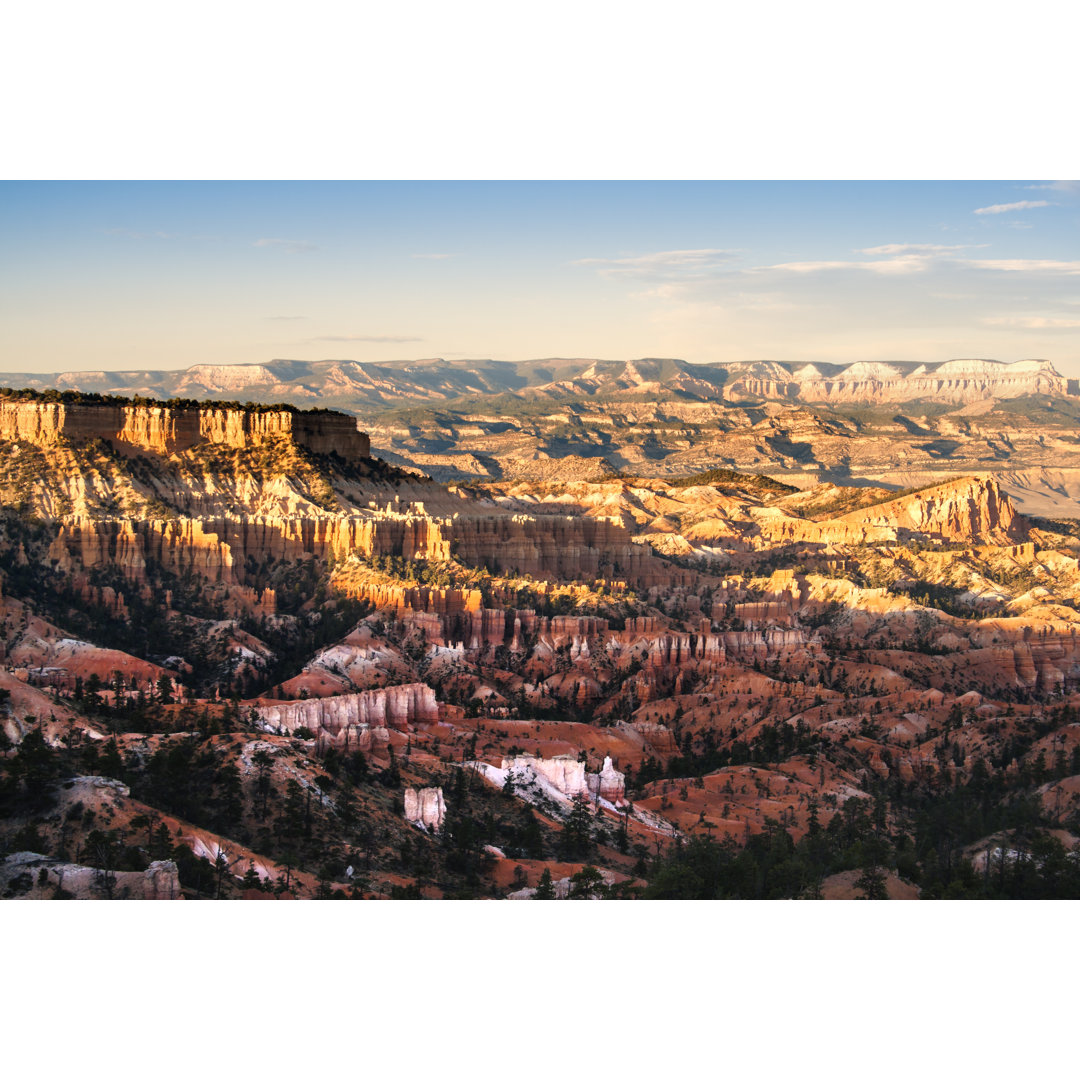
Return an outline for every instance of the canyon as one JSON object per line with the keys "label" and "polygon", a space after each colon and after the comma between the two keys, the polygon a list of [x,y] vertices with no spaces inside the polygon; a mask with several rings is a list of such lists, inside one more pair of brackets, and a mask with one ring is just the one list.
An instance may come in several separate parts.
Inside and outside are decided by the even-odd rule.
{"label": "canyon", "polygon": [[[1069,387],[1044,363],[953,362],[925,368],[689,371],[641,364],[552,368],[549,379],[515,388],[582,422],[549,458],[521,443],[501,456],[468,440],[517,437],[522,418],[440,419],[441,459],[483,465],[427,477],[403,451],[426,440],[426,414],[402,436],[390,411],[362,433],[355,415],[289,407],[93,398],[97,392],[0,394],[0,722],[0,884],[13,895],[170,896],[534,897],[546,869],[558,895],[673,896],[754,896],[963,895],[1035,888],[1002,852],[1036,850],[1045,861],[1080,844],[1075,778],[1080,775],[1080,538],[1067,493],[1049,514],[1032,511],[1068,470]],[[832,409],[871,393],[877,406],[919,389],[938,402],[920,420],[845,417]],[[1015,394],[1034,396],[994,438],[1014,456],[1028,424],[1024,471],[968,452]],[[891,423],[911,455],[921,445],[933,467],[879,466],[873,441]],[[656,416],[703,408],[716,435],[681,420],[689,450],[666,447]],[[603,424],[635,415],[601,469],[582,451]],[[856,478],[813,470],[840,445]],[[666,373],[679,401],[645,400]],[[225,387],[226,374],[202,367],[199,387]],[[475,392],[498,389],[494,369],[479,368]],[[566,412],[567,393],[610,397]],[[286,371],[268,367],[263,389],[279,393]],[[1036,419],[1051,407],[1064,419],[1057,435]],[[781,456],[742,467],[752,445]],[[632,444],[654,468],[630,470]],[[950,453],[924,449],[951,431]]]}

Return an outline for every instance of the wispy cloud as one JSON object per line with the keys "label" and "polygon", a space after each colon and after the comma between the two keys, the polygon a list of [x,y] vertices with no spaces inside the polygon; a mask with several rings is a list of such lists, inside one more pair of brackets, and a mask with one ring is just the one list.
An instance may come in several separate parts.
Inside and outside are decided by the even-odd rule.
{"label": "wispy cloud", "polygon": [[1046,330],[1061,330],[1080,329],[1080,319],[1070,319],[1036,316],[998,316],[986,318],[982,320],[986,325],[1014,328]]}
{"label": "wispy cloud", "polygon": [[1080,261],[1071,261],[1028,259],[985,259],[983,260],[963,260],[961,265],[971,268],[1023,273],[1061,273],[1069,275],[1080,274]]}
{"label": "wispy cloud", "polygon": [[920,273],[948,261],[956,262],[957,253],[974,247],[981,247],[986,245],[945,245],[929,243],[889,243],[856,250],[857,254],[883,257],[878,259],[850,260],[810,260],[776,264],[754,269],[780,271],[799,274],[809,274],[828,271],[862,271],[879,275],[904,275]]}
{"label": "wispy cloud", "polygon": [[399,336],[387,335],[383,336],[371,335],[328,335],[308,339],[312,342],[357,343],[368,343],[393,344],[419,342],[425,340],[421,337],[409,336]]}
{"label": "wispy cloud", "polygon": [[1047,200],[1026,200],[1010,203],[996,204],[976,209],[972,212],[977,215],[995,215],[1010,212],[1045,207],[1051,205]]}
{"label": "wispy cloud", "polygon": [[857,249],[859,254],[878,255],[900,255],[909,254],[932,255],[947,254],[966,249],[972,245],[943,245],[922,243],[918,244],[897,244],[893,243],[862,249]]}
{"label": "wispy cloud", "polygon": [[1074,180],[1060,180],[1055,181],[1025,185],[1026,189],[1031,190],[1050,190],[1063,193],[1072,194],[1080,192],[1080,181]]}
{"label": "wispy cloud", "polygon": [[639,255],[615,257],[597,257],[574,260],[571,265],[595,267],[600,274],[607,276],[663,277],[676,277],[705,274],[724,268],[740,253],[735,251],[720,249],[687,249],[655,252]]}
{"label": "wispy cloud", "polygon": [[418,253],[411,256],[415,259],[438,260],[443,260],[455,257],[454,253]]}
{"label": "wispy cloud", "polygon": [[318,250],[317,245],[308,241],[299,241],[280,238],[261,238],[254,241],[253,246],[263,248],[279,248],[290,253],[305,253]]}
{"label": "wispy cloud", "polygon": [[1080,275],[1080,261],[1029,259],[985,259],[957,258],[945,252],[940,254],[901,254],[888,258],[869,260],[826,260],[783,263],[752,268],[751,273],[777,272],[802,275],[842,271],[858,271],[881,275],[904,275],[920,273],[928,270],[942,268],[984,270],[1015,273]]}
{"label": "wispy cloud", "polygon": [[795,274],[809,274],[832,271],[863,271],[881,275],[902,275],[924,272],[930,265],[932,260],[927,255],[907,254],[879,260],[827,260],[792,262],[754,268],[755,272],[768,271],[777,271]]}

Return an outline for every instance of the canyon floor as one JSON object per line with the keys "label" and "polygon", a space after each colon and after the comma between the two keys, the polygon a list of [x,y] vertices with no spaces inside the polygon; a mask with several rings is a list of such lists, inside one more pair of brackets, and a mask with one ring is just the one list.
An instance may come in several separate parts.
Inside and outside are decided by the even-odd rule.
{"label": "canyon floor", "polygon": [[[686,403],[694,420],[656,403],[558,406],[544,420],[482,412],[366,422],[374,458],[341,415],[228,405],[97,402],[24,393],[4,397],[0,529],[0,891],[5,898],[1055,898],[1080,896],[1080,530],[1072,516],[1073,401],[1063,394],[926,409],[915,418],[786,404]],[[603,441],[601,411],[619,439]]]}

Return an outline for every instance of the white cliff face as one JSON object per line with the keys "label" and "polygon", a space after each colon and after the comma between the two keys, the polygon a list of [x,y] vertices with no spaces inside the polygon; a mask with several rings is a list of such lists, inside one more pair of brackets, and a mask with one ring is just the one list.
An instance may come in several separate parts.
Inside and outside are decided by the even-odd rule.
{"label": "white cliff face", "polygon": [[501,769],[511,770],[517,774],[531,772],[544,778],[563,795],[572,798],[577,795],[588,795],[589,791],[586,779],[585,764],[568,755],[545,759],[535,757],[531,755],[521,755],[508,759],[503,759]]}
{"label": "white cliff face", "polygon": [[432,721],[438,719],[438,707],[433,688],[421,683],[414,683],[343,695],[298,701],[259,707],[256,711],[262,721],[272,730],[290,733],[302,727],[316,734],[324,732],[333,738],[347,728],[408,730],[410,723]]}
{"label": "white cliff face", "polygon": [[615,803],[623,800],[625,795],[625,775],[614,768],[610,755],[606,757],[600,773],[587,773],[585,763],[567,755],[544,759],[529,755],[521,755],[502,760],[501,769],[513,773],[519,779],[527,779],[530,773],[542,777],[558,791],[569,799],[579,795],[597,797]]}
{"label": "white cliff face", "polygon": [[433,787],[417,789],[409,787],[404,791],[404,814],[405,820],[436,833],[441,829],[446,811],[442,787]]}

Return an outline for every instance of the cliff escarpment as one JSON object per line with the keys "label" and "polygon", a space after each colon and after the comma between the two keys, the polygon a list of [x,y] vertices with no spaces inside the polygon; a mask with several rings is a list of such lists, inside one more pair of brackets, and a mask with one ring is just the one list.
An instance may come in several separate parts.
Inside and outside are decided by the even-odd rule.
{"label": "cliff escarpment", "polygon": [[271,439],[282,438],[321,456],[335,453],[346,459],[368,458],[371,449],[368,435],[358,431],[353,417],[328,411],[310,412],[288,409],[259,410],[224,407],[176,407],[165,404],[125,404],[5,400],[0,403],[0,439],[48,448],[66,443],[81,443],[100,438],[118,450],[136,450],[168,455],[189,450],[202,444],[219,445],[238,449],[259,445]]}
{"label": "cliff escarpment", "polygon": [[335,739],[348,728],[354,736],[362,729],[375,728],[408,731],[410,724],[438,721],[438,709],[433,688],[421,683],[416,683],[346,695],[261,706],[256,709],[259,718],[268,730],[291,733],[301,727],[313,733],[324,733]]}
{"label": "cliff escarpment", "polygon": [[[75,515],[59,521],[47,552],[47,563],[64,574],[115,567],[131,583],[146,584],[156,567],[178,576],[195,575],[210,584],[264,586],[267,569],[276,564],[299,564],[311,560],[324,567],[350,556],[440,563],[455,559],[458,564],[559,581],[613,579],[647,587],[684,580],[689,575],[657,558],[648,547],[632,543],[622,527],[589,519],[543,518],[524,520],[507,517],[458,516],[450,520],[403,513],[355,510],[336,514],[251,515],[235,514],[201,518],[106,519]],[[381,603],[383,597],[354,591],[353,595]],[[438,595],[430,599],[437,610]]]}

